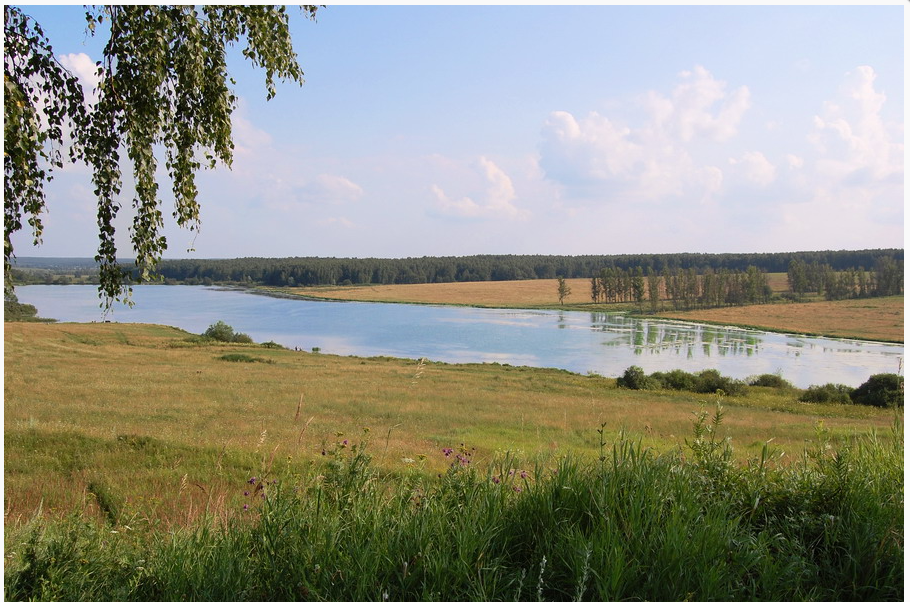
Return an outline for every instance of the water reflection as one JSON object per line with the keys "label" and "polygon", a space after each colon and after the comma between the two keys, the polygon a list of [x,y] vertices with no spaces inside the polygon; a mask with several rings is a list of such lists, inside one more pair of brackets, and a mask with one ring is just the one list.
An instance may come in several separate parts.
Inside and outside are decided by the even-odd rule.
{"label": "water reflection", "polygon": [[721,356],[745,354],[751,356],[759,351],[761,338],[748,331],[680,322],[634,318],[621,314],[599,313],[590,313],[591,328],[596,331],[613,335],[601,344],[610,347],[630,347],[636,355],[661,353],[671,351],[678,354],[685,348],[687,358],[693,358],[695,354],[694,350],[699,343],[703,355],[710,356],[713,349]]}

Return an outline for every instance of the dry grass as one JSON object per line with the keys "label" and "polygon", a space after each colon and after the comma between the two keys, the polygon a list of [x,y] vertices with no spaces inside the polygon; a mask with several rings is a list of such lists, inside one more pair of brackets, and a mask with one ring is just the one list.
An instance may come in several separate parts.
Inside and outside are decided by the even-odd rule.
{"label": "dry grass", "polygon": [[[614,435],[622,428],[641,434],[646,445],[661,449],[676,447],[691,433],[692,413],[714,399],[681,393],[628,391],[615,388],[614,380],[549,370],[487,365],[447,365],[386,358],[360,359],[238,345],[194,345],[186,342],[187,333],[164,326],[117,324],[5,324],[5,461],[7,522],[25,519],[42,506],[45,513],[65,513],[75,508],[90,513],[99,511],[87,489],[92,482],[107,486],[126,508],[154,521],[188,523],[204,511],[218,513],[242,503],[243,484],[250,475],[267,473],[270,466],[286,463],[297,466],[321,460],[320,450],[343,439],[371,438],[370,450],[384,469],[403,470],[403,458],[426,456],[425,470],[442,470],[446,462],[438,450],[461,443],[477,447],[477,458],[489,459],[499,450],[515,450],[527,459],[546,454],[595,454],[598,427],[603,422]],[[821,419],[835,433],[847,435],[873,426],[887,428],[894,415],[873,408],[842,406],[818,407],[795,403],[795,393],[768,391],[730,402],[725,430],[743,455],[754,455],[768,439],[795,458]],[[229,350],[239,350],[272,363],[230,363],[217,359]]]}
{"label": "dry grass", "polygon": [[682,319],[751,326],[761,328],[826,336],[896,342],[904,342],[904,297],[893,297],[834,301],[820,301],[809,303],[762,305],[664,313],[660,316]]}
{"label": "dry grass", "polygon": [[[296,289],[279,289],[283,292],[289,292],[312,297],[344,300],[466,305],[485,307],[518,307],[558,305],[557,280],[493,281],[446,283],[389,285],[311,287]],[[565,303],[584,303],[590,301],[590,279],[568,279],[567,283],[572,290]]]}

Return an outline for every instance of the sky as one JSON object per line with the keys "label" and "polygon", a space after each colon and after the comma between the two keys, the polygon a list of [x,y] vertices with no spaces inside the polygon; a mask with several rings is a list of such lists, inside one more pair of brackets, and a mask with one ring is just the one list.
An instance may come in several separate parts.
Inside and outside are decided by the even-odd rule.
{"label": "sky", "polygon": [[[160,178],[170,258],[290,257],[400,257],[489,254],[594,254],[767,252],[904,247],[904,37],[907,2],[877,5],[657,6],[332,6],[318,10],[316,23],[292,9],[291,30],[306,84],[279,83],[276,97],[267,103],[263,72],[250,66],[235,48],[228,63],[239,102],[233,117],[234,165],[198,173],[203,225],[198,233],[177,228],[169,217],[174,206],[162,168]],[[17,256],[86,257],[95,255],[98,238],[90,174],[85,166],[69,165],[47,185],[44,243],[36,248],[27,232],[13,238]],[[81,6],[33,6],[25,10],[42,24],[59,58],[90,88],[92,64],[101,58],[102,40],[86,35]],[[131,192],[126,185],[118,225],[120,257],[128,257]],[[125,184],[132,182],[129,166],[124,165]]]}

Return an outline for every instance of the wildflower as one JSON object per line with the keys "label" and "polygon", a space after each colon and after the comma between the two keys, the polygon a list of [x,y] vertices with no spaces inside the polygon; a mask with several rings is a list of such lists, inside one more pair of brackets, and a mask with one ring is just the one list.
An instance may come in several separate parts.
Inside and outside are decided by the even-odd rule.
{"label": "wildflower", "polygon": [[519,476],[520,476],[521,479],[526,479],[527,477],[528,476],[526,471],[524,470],[522,470]]}
{"label": "wildflower", "polygon": [[516,492],[520,493],[522,490],[523,489],[519,486],[514,486],[513,489]]}
{"label": "wildflower", "polygon": [[347,447],[349,442],[347,441],[349,440],[345,439],[341,442],[341,446],[343,447]]}
{"label": "wildflower", "polygon": [[515,470],[514,469],[510,469],[508,474],[510,477],[515,475]]}
{"label": "wildflower", "polygon": [[443,448],[442,451],[446,457],[449,457],[453,452],[453,450],[454,449],[446,447],[448,448]]}
{"label": "wildflower", "polygon": [[402,457],[402,461],[407,464],[412,464],[414,463],[414,459],[407,457],[403,458]]}
{"label": "wildflower", "polygon": [[248,481],[249,484],[255,484],[257,479],[256,479],[255,475],[254,477],[251,477]]}
{"label": "wildflower", "polygon": [[326,456],[326,451],[324,448],[321,452],[322,457],[323,456]]}
{"label": "wildflower", "polygon": [[492,478],[492,482],[495,484],[499,484],[500,482],[500,478],[497,476],[493,476]]}
{"label": "wildflower", "polygon": [[243,510],[245,511],[249,509],[249,505],[248,504],[244,504],[243,506]]}
{"label": "wildflower", "polygon": [[250,495],[249,491],[244,491],[244,496],[248,497]]}

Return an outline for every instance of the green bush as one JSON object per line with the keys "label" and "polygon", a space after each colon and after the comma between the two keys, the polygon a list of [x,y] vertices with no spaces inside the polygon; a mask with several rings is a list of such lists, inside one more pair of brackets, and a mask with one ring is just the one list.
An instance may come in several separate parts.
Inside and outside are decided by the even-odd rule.
{"label": "green bush", "polygon": [[799,398],[799,402],[814,403],[831,403],[852,404],[851,394],[854,389],[846,385],[838,384],[828,383],[824,385],[810,386]]}
{"label": "green bush", "polygon": [[867,405],[879,407],[903,407],[903,377],[896,374],[884,373],[871,376],[868,380],[850,393],[851,400],[856,404]]}
{"label": "green bush", "polygon": [[786,380],[780,374],[764,374],[752,377],[748,381],[748,386],[755,386],[768,387],[782,389],[789,389],[793,388],[793,384]]}
{"label": "green bush", "polygon": [[682,391],[695,391],[697,380],[695,375],[679,369],[676,369],[666,373],[656,372],[651,375],[651,378],[660,383],[663,388]]}
{"label": "green bush", "polygon": [[710,369],[699,372],[695,376],[696,382],[694,391],[700,393],[715,393],[721,390],[725,395],[732,396],[740,396],[745,395],[747,388],[744,382],[742,381],[722,376],[716,369]]}
{"label": "green bush", "polygon": [[642,368],[638,366],[631,366],[625,370],[623,375],[617,379],[617,385],[622,388],[626,388],[635,390],[652,389],[659,389],[661,386],[657,380],[646,376]]}
{"label": "green bush", "polygon": [[235,333],[233,327],[220,320],[212,325],[201,335],[206,338],[222,342],[247,343],[253,343],[253,339],[249,335],[242,333]]}

